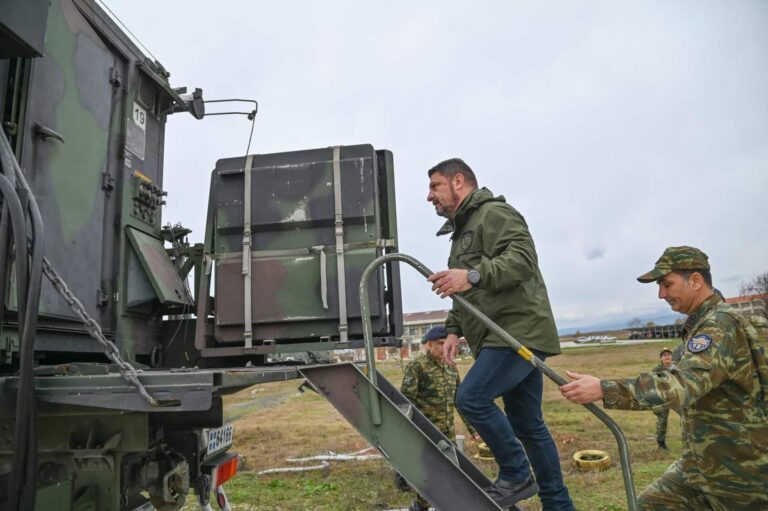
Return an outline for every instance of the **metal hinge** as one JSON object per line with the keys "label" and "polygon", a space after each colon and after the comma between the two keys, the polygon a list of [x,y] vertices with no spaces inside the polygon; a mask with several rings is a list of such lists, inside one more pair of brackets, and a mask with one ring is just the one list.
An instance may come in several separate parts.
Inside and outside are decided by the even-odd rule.
{"label": "metal hinge", "polygon": [[122,79],[117,69],[113,67],[110,70],[109,81],[113,86],[114,89],[118,89],[122,84]]}
{"label": "metal hinge", "polygon": [[97,308],[102,309],[106,307],[109,303],[109,294],[100,287],[97,291]]}
{"label": "metal hinge", "polygon": [[102,172],[102,184],[101,186],[105,193],[108,198],[114,189],[114,185],[115,179],[107,172]]}

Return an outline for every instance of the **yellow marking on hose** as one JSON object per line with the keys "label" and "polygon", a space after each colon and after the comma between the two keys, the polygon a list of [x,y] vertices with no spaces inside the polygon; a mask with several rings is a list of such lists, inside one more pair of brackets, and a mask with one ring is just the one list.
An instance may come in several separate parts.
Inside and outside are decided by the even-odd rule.
{"label": "yellow marking on hose", "polygon": [[134,176],[142,180],[147,183],[152,183],[152,180],[148,177],[139,171],[137,170],[135,171],[134,172]]}
{"label": "yellow marking on hose", "polygon": [[533,356],[534,356],[532,352],[525,347],[523,345],[517,352],[519,355],[527,361],[530,361]]}

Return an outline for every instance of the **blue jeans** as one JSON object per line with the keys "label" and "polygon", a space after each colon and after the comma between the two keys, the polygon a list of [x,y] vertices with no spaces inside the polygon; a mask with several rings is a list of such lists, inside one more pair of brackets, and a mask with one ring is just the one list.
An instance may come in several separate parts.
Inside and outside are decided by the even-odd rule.
{"label": "blue jeans", "polygon": [[[532,467],[540,488],[539,496],[545,511],[571,511],[575,509],[563,480],[557,448],[543,419],[541,406],[542,402],[543,380],[542,374],[510,348],[484,348],[460,385],[457,394],[457,406],[489,447],[500,467],[499,478],[514,482],[522,482],[530,477]],[[503,399],[506,416],[493,401],[498,397]],[[545,359],[545,354],[534,351],[537,357]]]}

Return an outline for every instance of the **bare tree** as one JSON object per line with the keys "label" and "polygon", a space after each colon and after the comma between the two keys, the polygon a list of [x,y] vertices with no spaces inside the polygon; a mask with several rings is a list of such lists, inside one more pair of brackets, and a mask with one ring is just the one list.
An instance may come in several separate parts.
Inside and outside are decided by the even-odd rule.
{"label": "bare tree", "polygon": [[756,306],[753,313],[760,316],[768,320],[768,271],[755,277],[751,280],[745,283],[742,283],[740,287],[740,296],[764,295],[755,299]]}
{"label": "bare tree", "polygon": [[639,328],[643,325],[642,324],[641,320],[637,317],[634,318],[628,322],[628,327],[633,329],[635,328]]}

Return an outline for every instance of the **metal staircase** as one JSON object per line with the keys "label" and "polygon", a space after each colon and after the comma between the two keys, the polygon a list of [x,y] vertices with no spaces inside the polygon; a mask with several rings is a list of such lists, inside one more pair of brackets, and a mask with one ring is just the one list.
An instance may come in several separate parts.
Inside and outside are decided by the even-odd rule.
{"label": "metal staircase", "polygon": [[[483,490],[493,483],[477,467],[385,378],[377,373],[376,385],[353,363],[301,368],[300,372],[318,393],[326,397],[372,446],[376,447],[390,464],[421,494],[439,510],[497,511],[501,509]],[[515,506],[508,509],[519,511]]]}
{"label": "metal staircase", "polygon": [[[360,307],[364,331],[367,361],[366,373],[351,363],[303,368],[300,372],[320,394],[326,397],[339,411],[394,467],[405,479],[437,508],[446,511],[480,511],[501,509],[483,490],[491,485],[491,481],[396,389],[376,371],[368,297],[368,279],[384,264],[397,261],[409,264],[426,278],[433,272],[417,260],[404,254],[392,253],[377,258],[363,272],[359,289]],[[559,386],[568,381],[557,373],[460,295],[451,295],[452,299],[478,318],[522,357]],[[593,403],[584,406],[610,429],[616,439],[627,501],[628,511],[638,511],[628,445],[619,425],[603,410]],[[521,511],[514,506],[510,510]]]}

